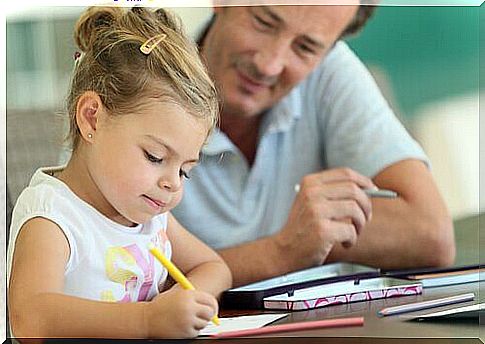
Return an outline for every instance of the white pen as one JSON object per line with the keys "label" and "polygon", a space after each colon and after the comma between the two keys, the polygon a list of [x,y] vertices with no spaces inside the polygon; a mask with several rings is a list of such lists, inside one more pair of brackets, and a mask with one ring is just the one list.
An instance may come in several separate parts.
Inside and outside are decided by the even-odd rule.
{"label": "white pen", "polygon": [[474,300],[475,296],[474,293],[467,293],[444,298],[431,300],[420,302],[402,305],[393,307],[385,308],[376,313],[380,316],[387,316],[402,313],[415,311],[430,308],[452,304]]}
{"label": "white pen", "polygon": [[368,197],[388,198],[397,198],[398,194],[394,191],[383,189],[364,189],[364,191]]}
{"label": "white pen", "polygon": [[[364,189],[364,191],[368,197],[381,198],[397,198],[398,194],[394,191],[383,189]],[[294,189],[297,194],[300,190],[300,184],[295,184]]]}

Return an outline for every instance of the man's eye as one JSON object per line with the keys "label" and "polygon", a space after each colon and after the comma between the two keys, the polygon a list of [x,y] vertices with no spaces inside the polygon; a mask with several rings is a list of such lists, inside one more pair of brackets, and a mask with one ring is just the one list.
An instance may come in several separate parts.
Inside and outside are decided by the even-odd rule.
{"label": "man's eye", "polygon": [[145,150],[145,155],[148,160],[153,163],[160,163],[164,160],[162,158],[158,158],[155,156],[151,154],[146,151]]}
{"label": "man's eye", "polygon": [[301,51],[308,54],[315,54],[315,51],[311,48],[306,45],[302,44],[301,43],[298,47],[300,50]]}

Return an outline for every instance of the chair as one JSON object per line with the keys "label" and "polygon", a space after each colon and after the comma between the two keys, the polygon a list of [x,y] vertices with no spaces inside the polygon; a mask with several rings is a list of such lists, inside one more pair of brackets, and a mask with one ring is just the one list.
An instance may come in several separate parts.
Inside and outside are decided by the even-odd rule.
{"label": "chair", "polygon": [[63,131],[64,123],[62,117],[53,111],[45,110],[34,110],[30,111],[18,110],[7,110],[7,183],[10,200],[14,205],[20,193],[28,184],[35,170],[41,167],[57,165],[59,160],[59,154],[62,148],[63,142]]}

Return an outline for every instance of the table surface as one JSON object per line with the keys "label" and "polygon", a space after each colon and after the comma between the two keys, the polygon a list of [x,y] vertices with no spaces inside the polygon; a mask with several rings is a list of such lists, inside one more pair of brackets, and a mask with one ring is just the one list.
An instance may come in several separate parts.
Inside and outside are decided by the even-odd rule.
{"label": "table surface", "polygon": [[[352,303],[319,308],[313,310],[292,312],[286,317],[276,322],[278,324],[336,318],[351,317],[365,317],[364,326],[329,329],[322,329],[274,334],[269,337],[255,339],[255,337],[249,338],[207,340],[203,341],[218,344],[234,343],[239,344],[267,343],[272,344],[321,344],[325,343],[334,344],[438,344],[478,344],[485,340],[485,327],[481,330],[478,320],[466,321],[416,322],[404,321],[398,315],[381,318],[377,316],[377,311],[387,307],[437,298],[469,292],[474,292],[479,300],[485,301],[485,283],[470,283],[454,286],[424,289],[423,295],[417,295]],[[478,215],[455,221],[455,237],[457,249],[456,265],[476,264],[480,261],[479,248],[485,245],[485,215]],[[261,313],[259,310],[243,311],[221,310],[221,316],[230,316]],[[99,340],[95,342],[123,344],[136,342],[147,343],[142,340]],[[177,341],[177,343],[201,343],[200,339]],[[93,339],[85,340],[77,339],[72,343],[94,343]],[[151,340],[150,343],[174,343],[174,341],[156,340]],[[59,343],[66,343],[65,339],[57,340],[53,339],[46,342]],[[437,307],[432,310],[444,310],[454,306]],[[459,304],[463,306],[473,303],[469,302]],[[39,343],[36,339],[31,343]],[[267,311],[263,313],[272,313]]]}
{"label": "table surface", "polygon": [[[293,336],[304,337],[371,337],[375,339],[384,338],[416,338],[411,342],[416,343],[418,338],[485,338],[485,327],[479,325],[479,320],[462,320],[425,322],[405,321],[398,315],[380,318],[376,313],[383,308],[403,304],[416,302],[470,292],[474,292],[478,300],[485,301],[485,283],[468,283],[454,286],[431,288],[425,288],[422,295],[416,295],[386,299],[359,302],[320,308],[312,310],[292,312],[287,316],[274,324],[279,324],[303,321],[348,317],[364,317],[364,327],[353,327],[290,332],[271,335],[281,337],[289,337]],[[470,217],[455,221],[455,237],[457,249],[455,265],[477,264],[480,260],[479,247],[483,247],[485,243],[485,233],[484,229],[485,214]],[[226,311],[221,312],[221,316],[229,316],[261,313],[261,311]],[[432,308],[437,311],[457,307],[457,305]],[[464,306],[475,303],[473,302],[458,304]],[[359,340],[354,343],[365,343]]]}

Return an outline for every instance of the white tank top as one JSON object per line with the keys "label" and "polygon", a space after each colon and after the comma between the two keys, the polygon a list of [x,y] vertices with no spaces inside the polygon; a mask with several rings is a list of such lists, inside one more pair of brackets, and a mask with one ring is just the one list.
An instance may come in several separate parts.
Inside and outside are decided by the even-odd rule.
{"label": "white tank top", "polygon": [[64,290],[65,294],[93,300],[117,302],[133,302],[150,300],[162,290],[168,273],[148,251],[148,244],[152,243],[161,250],[170,260],[171,254],[171,245],[166,235],[167,221],[167,213],[156,216],[146,223],[131,227],[123,226],[109,219],[74,194],[66,184],[51,175],[60,168],[43,168],[36,171],[31,180],[29,185],[20,195],[13,211],[7,261],[7,281],[9,281],[16,239],[20,229],[26,221],[35,217],[43,217],[57,224],[67,239],[70,250],[70,255],[65,268],[65,281]]}

